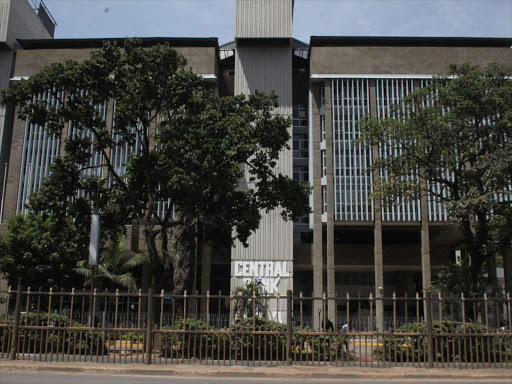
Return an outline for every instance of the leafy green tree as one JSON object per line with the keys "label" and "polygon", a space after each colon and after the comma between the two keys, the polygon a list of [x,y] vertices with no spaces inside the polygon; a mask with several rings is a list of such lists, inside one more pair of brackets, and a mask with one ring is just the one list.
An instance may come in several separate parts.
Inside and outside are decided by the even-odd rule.
{"label": "leafy green tree", "polygon": [[443,301],[444,308],[448,311],[452,308],[458,308],[461,295],[462,293],[466,298],[470,298],[476,293],[478,297],[482,297],[485,291],[486,281],[484,274],[484,267],[479,272],[476,287],[480,291],[475,291],[475,285],[473,282],[469,259],[465,258],[460,264],[453,263],[443,266],[435,278],[432,283],[432,288],[433,292],[442,294],[445,298]]}
{"label": "leafy green tree", "polygon": [[[45,126],[48,131],[59,135],[69,124],[87,135],[71,135],[66,139],[65,156],[52,167],[53,178],[46,181],[36,197],[37,209],[51,211],[82,212],[80,228],[85,232],[93,202],[98,204],[103,227],[107,232],[102,241],[116,236],[128,223],[140,225],[147,245],[153,285],[158,289],[166,287],[165,275],[172,269],[174,290],[179,295],[190,283],[190,268],[200,231],[205,243],[229,246],[236,237],[244,244],[260,223],[262,212],[279,209],[286,220],[308,213],[308,188],[281,174],[275,169],[279,153],[288,146],[290,119],[273,113],[278,104],[277,94],[268,95],[258,92],[247,96],[216,98],[201,77],[186,69],[186,60],[167,44],[144,47],[138,40],[126,40],[122,49],[116,44],[107,43],[83,62],[68,61],[51,65],[3,93],[3,102],[19,106],[19,117]],[[32,95],[47,92],[59,100],[59,107],[50,107],[43,101],[33,101]],[[120,148],[130,148],[130,156],[122,166],[115,162]],[[105,177],[84,177],[84,169],[103,170]],[[101,106],[105,106],[112,117],[113,132],[105,120]],[[91,165],[90,159],[98,154],[102,161]],[[159,202],[166,204],[166,211],[157,209]],[[239,188],[242,178],[249,183]],[[174,245],[174,253],[170,251],[170,244]],[[68,180],[65,186],[61,180]]]}
{"label": "leafy green tree", "polygon": [[459,228],[470,256],[470,273],[471,291],[478,291],[479,275],[483,266],[487,265],[489,286],[496,287],[495,255],[498,247],[505,249],[511,246],[512,200],[512,102],[512,81],[508,78],[511,70],[494,64],[484,68],[466,64],[459,66],[451,66],[447,75],[434,78],[430,84],[412,93],[393,109],[390,118],[382,119],[368,118],[363,122],[364,138],[369,145],[377,145],[390,156],[373,161],[375,169],[385,169],[389,176],[380,180],[382,184],[376,185],[376,192],[386,199],[403,198],[415,198],[427,194],[439,199],[447,209],[449,220]]}
{"label": "leafy green tree", "polygon": [[59,218],[52,214],[44,216],[29,213],[25,216],[19,215],[9,221],[7,234],[0,239],[0,271],[6,275],[10,284],[15,285],[19,282],[34,289],[40,287],[47,289],[51,287],[56,288],[60,287],[69,288],[74,278],[73,270],[77,261],[87,255],[87,239],[80,236],[74,225],[73,220],[69,218]]}

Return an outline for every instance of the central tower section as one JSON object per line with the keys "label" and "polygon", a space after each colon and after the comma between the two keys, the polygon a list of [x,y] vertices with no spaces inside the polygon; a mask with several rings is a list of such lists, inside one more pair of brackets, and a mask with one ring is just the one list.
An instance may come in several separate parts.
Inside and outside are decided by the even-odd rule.
{"label": "central tower section", "polygon": [[[279,106],[274,113],[292,117],[292,36],[293,0],[236,0],[235,65],[235,94],[250,94],[257,90],[269,93],[273,91],[279,95]],[[249,247],[245,248],[238,241],[232,250],[231,273],[231,285],[233,289],[255,279],[261,280],[264,285],[264,290],[270,295],[285,295],[287,289],[293,289],[293,223],[283,221],[278,210],[263,215],[260,227],[249,239]],[[287,176],[292,176],[292,150],[286,150],[281,153],[277,167],[278,171]],[[272,316],[282,320],[283,312],[271,308]],[[251,188],[248,176],[241,183],[241,188]]]}

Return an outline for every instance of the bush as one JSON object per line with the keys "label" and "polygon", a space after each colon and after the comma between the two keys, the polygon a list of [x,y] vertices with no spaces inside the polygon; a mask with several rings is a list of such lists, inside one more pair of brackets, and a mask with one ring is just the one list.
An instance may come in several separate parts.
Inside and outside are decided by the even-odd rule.
{"label": "bush", "polygon": [[[455,362],[469,362],[473,361],[488,362],[494,362],[493,344],[495,344],[497,352],[496,358],[499,359],[499,349],[501,344],[501,351],[504,360],[512,358],[512,338],[500,336],[483,337],[483,346],[481,337],[471,336],[438,336],[434,338],[437,342],[437,349],[434,341],[433,347],[434,361]],[[390,362],[402,362],[409,361],[424,362],[428,359],[426,355],[427,349],[427,329],[426,322],[407,324],[397,329],[395,333],[411,333],[411,336],[395,335],[384,336],[381,345],[374,350],[374,355],[378,360]],[[442,321],[434,321],[432,325],[433,334],[482,334],[486,332],[485,325],[467,321],[464,326],[463,322]]]}
{"label": "bush", "polygon": [[[283,361],[286,357],[286,325],[278,322],[258,317],[239,320],[227,332],[213,327],[207,327],[213,333],[200,333],[206,330],[206,325],[202,320],[188,319],[184,323],[182,319],[177,320],[174,326],[161,328],[167,331],[180,331],[187,330],[200,332],[169,332],[161,333],[156,348],[160,350],[162,356],[180,359],[200,359],[211,358],[215,359],[252,360]],[[347,351],[347,338],[344,334],[332,335],[307,335],[307,333],[317,333],[313,330],[308,328],[296,329],[292,335],[292,356],[297,360],[303,359],[329,361],[339,359],[347,361],[354,359]],[[258,334],[252,332],[269,332]]]}
{"label": "bush", "polygon": [[[169,332],[162,332],[156,340],[155,350],[159,349],[162,356],[181,359],[196,358],[201,358],[212,357],[212,353],[216,350],[212,343],[214,335],[205,333]],[[172,326],[161,327],[163,331],[206,331],[207,327],[206,323],[200,320],[189,318],[186,319],[178,318]],[[213,326],[207,329],[214,330]]]}
{"label": "bush", "polygon": [[[66,316],[51,313],[48,320],[48,314],[40,313],[39,314],[30,312],[27,317],[23,313],[20,319],[20,326],[24,326],[26,317],[28,326],[49,326],[49,328],[44,330],[20,329],[19,336],[19,345],[18,352],[33,353],[51,353],[76,354],[86,355],[90,354],[102,356],[108,352],[104,342],[104,336],[101,332],[95,331],[90,331],[56,330],[51,327],[70,327],[70,318]],[[7,346],[11,328],[0,328],[0,345]],[[10,315],[7,320],[7,324],[14,324],[14,316]],[[72,321],[71,327],[84,327],[79,323]]]}

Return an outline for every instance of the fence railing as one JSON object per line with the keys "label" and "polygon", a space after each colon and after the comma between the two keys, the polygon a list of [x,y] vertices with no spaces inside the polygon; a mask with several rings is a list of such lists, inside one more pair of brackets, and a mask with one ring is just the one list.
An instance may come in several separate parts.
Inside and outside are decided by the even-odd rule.
{"label": "fence railing", "polygon": [[286,296],[193,295],[173,295],[163,292],[134,293],[99,291],[33,291],[19,286],[16,290],[0,292],[4,302],[0,304],[0,358],[40,361],[68,361],[161,364],[196,363],[234,365],[292,364],[303,365],[333,365],[371,367],[412,366],[416,367],[507,368],[512,367],[511,297],[444,297],[428,293],[411,297],[314,297],[294,296],[290,290]]}

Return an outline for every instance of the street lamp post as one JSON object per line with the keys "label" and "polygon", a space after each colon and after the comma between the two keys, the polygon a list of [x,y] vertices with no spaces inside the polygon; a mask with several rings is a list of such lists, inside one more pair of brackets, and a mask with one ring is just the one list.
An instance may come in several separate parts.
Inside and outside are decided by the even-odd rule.
{"label": "street lamp post", "polygon": [[94,319],[92,318],[93,308],[93,303],[94,285],[97,268],[99,253],[100,224],[100,219],[98,209],[99,208],[95,207],[92,213],[91,218],[91,230],[90,234],[89,257],[89,265],[92,269],[91,274],[91,282],[90,286],[91,294],[89,300],[89,327],[94,327]]}

